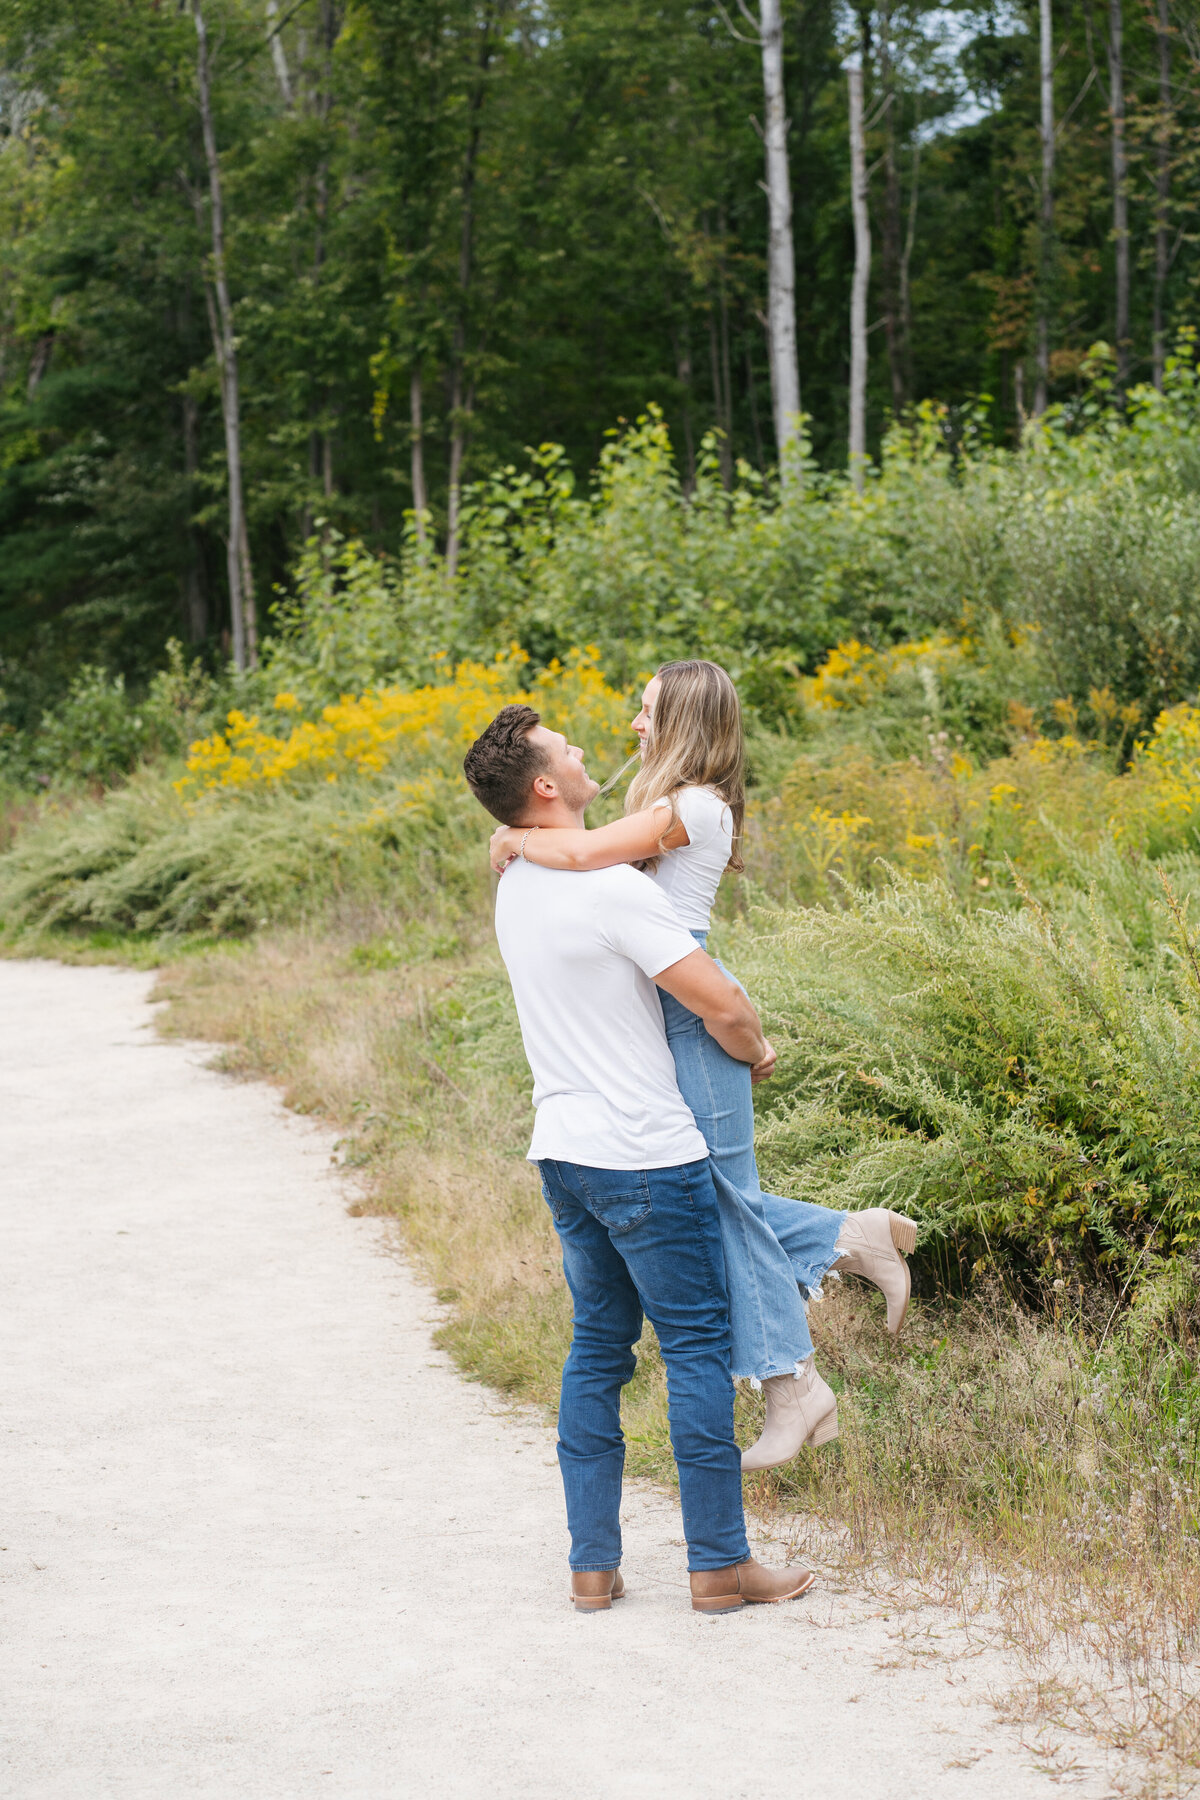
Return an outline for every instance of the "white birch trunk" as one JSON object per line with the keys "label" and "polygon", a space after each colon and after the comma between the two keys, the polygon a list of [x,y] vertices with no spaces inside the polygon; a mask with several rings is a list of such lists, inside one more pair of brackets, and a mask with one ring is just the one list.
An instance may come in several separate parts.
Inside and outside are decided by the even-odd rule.
{"label": "white birch trunk", "polygon": [[1053,81],[1053,45],[1051,0],[1039,0],[1040,38],[1041,135],[1041,208],[1039,262],[1039,289],[1036,350],[1037,368],[1034,408],[1035,415],[1043,413],[1047,405],[1049,370],[1049,319],[1053,263],[1055,136]]}
{"label": "white birch trunk", "polygon": [[228,509],[227,559],[235,666],[242,670],[258,666],[255,603],[245,515],[241,459],[239,382],[233,312],[228,286],[224,234],[223,196],[212,111],[208,43],[202,0],[192,0],[192,10],[197,36],[197,81],[208,182],[212,253],[212,283],[206,283],[206,300],[219,374],[227,463]]}
{"label": "white birch trunk", "polygon": [[851,351],[849,413],[849,460],[852,480],[857,492],[863,490],[866,462],[867,305],[870,274],[871,248],[863,122],[863,77],[861,64],[856,62],[848,66],[850,155],[855,254],[851,302]]}
{"label": "white birch trunk", "polygon": [[795,272],[792,227],[792,203],[787,148],[787,124],[784,88],[781,0],[759,0],[764,92],[766,190],[769,214],[768,270],[768,332],[775,432],[781,484],[785,488],[798,480],[798,444],[801,404],[796,335]]}
{"label": "white birch trunk", "polygon": [[278,0],[266,0],[266,11],[271,52],[274,69],[285,105],[290,109],[293,104],[293,88],[281,32],[278,26]]}
{"label": "white birch trunk", "polygon": [[1127,385],[1130,369],[1130,252],[1128,217],[1126,126],[1123,72],[1123,31],[1122,0],[1109,0],[1109,60],[1112,126],[1111,136],[1115,257],[1115,322],[1117,382],[1122,392]]}

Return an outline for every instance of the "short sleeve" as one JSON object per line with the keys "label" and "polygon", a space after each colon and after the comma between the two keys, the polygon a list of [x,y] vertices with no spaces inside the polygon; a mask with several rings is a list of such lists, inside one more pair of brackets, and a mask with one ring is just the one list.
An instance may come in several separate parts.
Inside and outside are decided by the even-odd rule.
{"label": "short sleeve", "polygon": [[676,802],[680,817],[688,834],[690,847],[704,848],[721,832],[728,803],[708,788],[690,787],[679,791]]}
{"label": "short sleeve", "polygon": [[651,979],[689,955],[698,948],[692,935],[679,919],[667,896],[650,879],[630,868],[619,871],[625,878],[597,897],[601,934],[612,949],[627,957]]}

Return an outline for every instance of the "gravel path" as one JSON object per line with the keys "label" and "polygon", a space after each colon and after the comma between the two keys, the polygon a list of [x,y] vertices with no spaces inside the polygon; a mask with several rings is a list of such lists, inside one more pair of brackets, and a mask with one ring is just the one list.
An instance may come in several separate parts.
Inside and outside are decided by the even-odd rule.
{"label": "gravel path", "polygon": [[[690,1613],[676,1508],[653,1491],[630,1495],[625,1570],[631,1597],[611,1613],[579,1619],[567,1608],[562,1509],[551,1434],[459,1379],[430,1342],[431,1304],[374,1221],[349,1219],[328,1132],[286,1114],[270,1088],[236,1083],[205,1068],[205,1050],[155,1038],[146,976],[121,970],[0,962],[0,1401],[5,1439],[0,1485],[0,1792],[17,1800],[305,1799],[309,1796],[513,1800],[718,1800],[797,1794],[808,1800],[1018,1800],[1052,1794],[1074,1748],[1034,1751],[987,1704],[1015,1675],[989,1653],[966,1656],[949,1622],[884,1616],[879,1604],[823,1583],[803,1601],[708,1621]],[[1079,1774],[1075,1793],[1108,1793],[1096,1768]]]}

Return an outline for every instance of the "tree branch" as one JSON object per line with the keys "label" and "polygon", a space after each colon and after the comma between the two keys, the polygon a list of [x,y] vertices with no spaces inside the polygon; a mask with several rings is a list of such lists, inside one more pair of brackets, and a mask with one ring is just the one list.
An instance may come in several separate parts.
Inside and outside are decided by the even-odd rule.
{"label": "tree branch", "polygon": [[[757,36],[753,38],[747,37],[736,28],[722,0],[715,0],[718,11],[730,34],[739,42],[761,49],[762,43],[761,37]],[[739,5],[742,11],[747,11],[739,0]]]}

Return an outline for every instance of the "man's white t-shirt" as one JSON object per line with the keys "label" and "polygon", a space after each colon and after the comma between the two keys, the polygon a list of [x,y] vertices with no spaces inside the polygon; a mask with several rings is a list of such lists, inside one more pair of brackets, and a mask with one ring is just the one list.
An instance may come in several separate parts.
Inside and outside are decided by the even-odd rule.
{"label": "man's white t-shirt", "polygon": [[727,802],[710,789],[697,786],[681,788],[676,795],[676,808],[689,840],[688,845],[661,855],[653,878],[660,890],[668,896],[681,922],[691,930],[707,931],[719,883],[729,861],[733,830],[731,810]]}
{"label": "man's white t-shirt", "polygon": [[528,1156],[606,1169],[646,1169],[678,1166],[707,1157],[707,1145],[679,1091],[654,977],[697,949],[664,895],[641,873],[626,865],[589,872],[554,871],[518,859],[501,876],[496,905],[496,933],[512,986],[527,1058],[534,1077],[535,1128]]}

